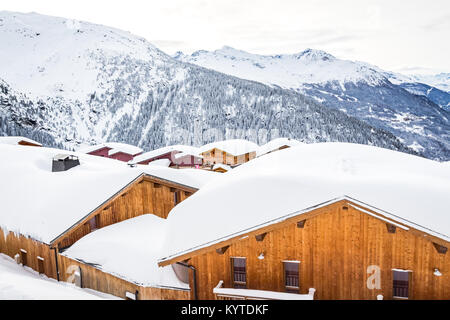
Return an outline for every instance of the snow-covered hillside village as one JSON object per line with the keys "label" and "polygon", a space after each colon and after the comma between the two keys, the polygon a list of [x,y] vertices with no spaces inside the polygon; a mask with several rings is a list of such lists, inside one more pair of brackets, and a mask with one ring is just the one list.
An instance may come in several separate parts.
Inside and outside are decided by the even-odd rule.
{"label": "snow-covered hillside village", "polygon": [[445,68],[432,74],[402,72],[310,48],[294,53],[255,53],[225,45],[220,49],[176,51],[169,54],[143,37],[106,25],[31,12],[0,11],[0,299],[237,300],[450,300],[450,75]]}

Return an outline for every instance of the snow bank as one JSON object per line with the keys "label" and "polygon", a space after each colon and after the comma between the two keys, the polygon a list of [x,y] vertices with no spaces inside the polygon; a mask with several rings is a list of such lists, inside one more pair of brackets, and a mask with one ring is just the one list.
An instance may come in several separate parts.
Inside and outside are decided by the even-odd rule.
{"label": "snow bank", "polygon": [[271,153],[244,164],[229,172],[214,183],[210,183],[171,211],[168,220],[169,224],[165,257],[173,256],[229,237],[279,218],[346,195],[405,219],[440,233],[445,240],[449,241],[450,229],[449,209],[450,205],[450,168],[434,161],[385,149],[363,145],[340,143],[320,143],[300,145],[278,152]]}
{"label": "snow bank", "polygon": [[266,154],[270,152],[278,149],[283,146],[286,146],[291,147],[303,143],[299,141],[294,139],[286,138],[276,138],[278,139],[274,139],[267,143],[259,147],[257,151],[257,156],[260,156]]}
{"label": "snow bank", "polygon": [[98,264],[100,269],[105,272],[112,274],[121,278],[144,286],[161,287],[171,287],[185,289],[189,289],[189,285],[180,281],[176,276],[174,271],[171,266],[159,268],[157,263],[163,244],[164,237],[166,230],[166,220],[158,217],[152,214],[147,214],[105,227],[89,234],[82,238],[62,254],[73,259],[80,259],[87,263],[91,263]]}
{"label": "snow bank", "polygon": [[26,299],[51,300],[89,300],[110,299],[120,299],[117,297],[88,289],[81,289],[71,284],[64,282],[58,282],[54,279],[50,279],[43,275],[39,275],[38,273],[27,267],[24,268],[8,256],[0,253],[0,300],[22,300]]}

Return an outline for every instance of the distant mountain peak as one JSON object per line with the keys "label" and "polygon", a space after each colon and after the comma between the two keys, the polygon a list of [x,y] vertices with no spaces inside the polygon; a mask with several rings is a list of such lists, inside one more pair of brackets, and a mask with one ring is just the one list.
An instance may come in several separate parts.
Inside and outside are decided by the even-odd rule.
{"label": "distant mountain peak", "polygon": [[322,50],[308,48],[308,49],[305,50],[297,54],[292,55],[298,59],[307,59],[315,61],[320,60],[324,61],[328,61],[336,59],[334,56]]}

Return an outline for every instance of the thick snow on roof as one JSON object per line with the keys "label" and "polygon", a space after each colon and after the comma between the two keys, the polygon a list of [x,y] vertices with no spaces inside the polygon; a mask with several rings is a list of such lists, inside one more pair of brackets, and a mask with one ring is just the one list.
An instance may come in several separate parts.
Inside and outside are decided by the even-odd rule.
{"label": "thick snow on roof", "polygon": [[142,152],[144,150],[140,148],[135,146],[123,143],[111,142],[106,142],[108,143],[97,144],[99,145],[86,146],[78,149],[77,151],[83,153],[88,153],[107,147],[111,149],[108,153],[110,155],[117,154],[115,153],[121,152],[126,153],[131,155],[135,155]]}
{"label": "thick snow on roof", "polygon": [[163,246],[163,242],[166,229],[166,220],[151,214],[147,214],[105,227],[89,234],[79,240],[62,254],[75,259],[80,259],[87,263],[97,264],[100,269],[105,272],[110,273],[121,278],[144,286],[161,287],[171,287],[189,289],[189,285],[180,281],[171,266],[159,268],[156,260],[160,257],[160,252]]}
{"label": "thick snow on roof", "polygon": [[371,146],[342,143],[321,143],[295,146],[260,157],[233,169],[214,183],[209,184],[173,209],[168,217],[169,227],[166,257],[174,256],[218,241],[280,218],[345,195],[386,211],[392,214],[445,235],[443,239],[450,240],[450,230],[450,168],[434,161],[411,155]]}
{"label": "thick snow on roof", "polygon": [[25,137],[17,136],[3,136],[1,137],[0,138],[0,144],[4,144],[17,145],[20,141],[24,141],[27,142],[41,146],[42,144],[31,139]]}
{"label": "thick snow on roof", "polygon": [[200,147],[200,153],[208,151],[214,148],[224,151],[232,155],[236,156],[255,151],[259,148],[257,144],[246,140],[240,139],[230,139],[232,140],[227,140],[215,142],[210,143]]}
{"label": "thick snow on roof", "polygon": [[212,170],[215,170],[220,168],[225,170],[228,171],[232,169],[232,167],[228,165],[220,163],[217,163],[213,165]]}
{"label": "thick snow on roof", "polygon": [[[157,166],[139,166],[131,169],[126,163],[106,158],[48,148],[24,148],[20,146],[0,145],[0,222],[0,227],[12,231],[19,232],[46,243],[50,242],[134,180],[144,173],[160,178],[196,188],[201,186],[219,174],[198,169],[196,171],[188,169],[180,170]],[[79,157],[80,165],[63,172],[51,172],[52,158],[59,153],[73,154]]]}
{"label": "thick snow on roof", "polygon": [[164,147],[144,153],[135,157],[132,161],[133,163],[137,163],[160,156],[173,151],[179,151],[188,154],[197,155],[200,153],[198,148],[190,146],[182,145],[171,145],[173,146],[168,146]]}
{"label": "thick snow on roof", "polygon": [[275,150],[283,146],[287,146],[291,147],[303,143],[299,141],[294,139],[286,138],[276,138],[263,145],[258,148],[257,152],[257,156],[260,156]]}
{"label": "thick snow on roof", "polygon": [[165,159],[158,159],[151,162],[147,165],[156,166],[160,166],[169,167],[171,163],[172,162],[168,159],[164,158]]}
{"label": "thick snow on roof", "polygon": [[56,280],[48,278],[27,267],[23,267],[19,265],[11,258],[3,254],[0,254],[0,300],[54,300],[81,300],[116,299],[121,299],[114,296],[89,289],[82,289],[66,282],[57,282]]}

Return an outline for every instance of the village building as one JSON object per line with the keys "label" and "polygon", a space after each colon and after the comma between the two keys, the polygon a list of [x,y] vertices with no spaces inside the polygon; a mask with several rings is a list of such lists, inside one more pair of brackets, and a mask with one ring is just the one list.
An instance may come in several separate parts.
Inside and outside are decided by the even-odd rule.
{"label": "village building", "polygon": [[[52,278],[66,281],[67,271],[61,253],[90,233],[111,225],[146,214],[150,214],[165,220],[172,208],[197,191],[199,187],[217,174],[195,169],[178,170],[157,166],[150,166],[143,168],[131,168],[125,163],[99,157],[93,157],[80,153],[71,153],[57,149],[41,148],[38,151],[9,145],[0,145],[2,157],[0,164],[0,175],[5,183],[0,184],[0,192],[2,196],[0,215],[0,252],[12,257],[18,262]],[[68,159],[80,162],[75,166],[58,166],[58,170],[52,171],[52,162]],[[98,289],[107,293],[114,287],[111,283],[95,281],[103,287]],[[122,292],[120,296],[125,297],[126,292]],[[155,294],[154,299],[162,297]],[[87,265],[82,268],[92,267]],[[181,297],[186,297],[182,292]]]}
{"label": "village building", "polygon": [[141,164],[145,165],[158,160],[164,159],[168,159],[170,162],[168,166],[172,167],[181,168],[186,168],[201,167],[203,162],[203,157],[199,153],[198,148],[182,145],[176,145],[172,146],[168,146],[144,153],[135,157],[130,163],[137,164]]}
{"label": "village building", "polygon": [[258,148],[256,155],[257,157],[270,153],[288,148],[294,146],[303,144],[299,141],[294,139],[286,138],[276,138],[263,145]]}
{"label": "village building", "polygon": [[[341,143],[309,144],[287,149],[273,157],[264,157],[233,170],[195,194],[181,206],[172,209],[168,221],[165,255],[158,262],[163,267],[179,262],[191,267],[190,279],[191,299],[194,291],[199,299],[294,299],[281,293],[294,295],[299,299],[450,299],[450,222],[448,215],[450,180],[450,168],[432,160],[371,146]],[[192,225],[190,221],[203,221]]]}
{"label": "village building", "polygon": [[233,168],[230,166],[225,164],[219,163],[217,163],[213,165],[211,169],[212,171],[217,172],[224,173],[229,171]]}
{"label": "village building", "polygon": [[4,137],[0,137],[0,144],[20,145],[25,146],[29,146],[42,147],[42,144],[38,142],[28,138],[19,136],[2,136]]}
{"label": "village building", "polygon": [[135,157],[141,154],[144,151],[140,148],[132,145],[121,143],[111,142],[106,143],[85,147],[79,149],[78,152],[103,157],[119,160],[125,162],[127,162],[131,160]]}
{"label": "village building", "polygon": [[203,166],[212,166],[218,163],[234,166],[248,162],[256,157],[256,152],[258,149],[258,145],[250,141],[239,139],[228,140],[215,142],[205,145],[200,148],[200,153],[203,157]]}

